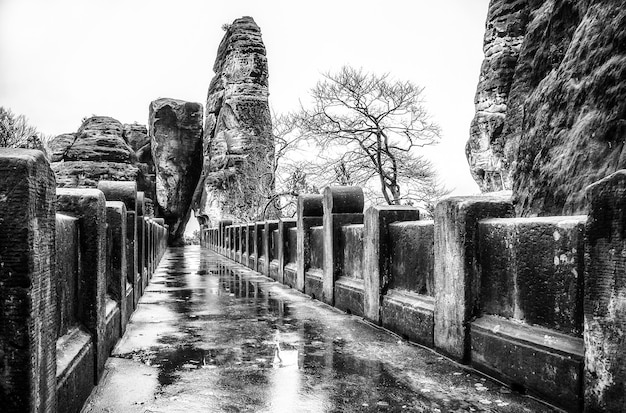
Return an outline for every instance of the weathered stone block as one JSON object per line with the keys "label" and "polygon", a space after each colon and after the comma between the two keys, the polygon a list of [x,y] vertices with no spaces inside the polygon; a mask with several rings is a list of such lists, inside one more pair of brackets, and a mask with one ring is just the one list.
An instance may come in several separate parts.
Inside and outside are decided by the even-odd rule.
{"label": "weathered stone block", "polygon": [[298,229],[295,221],[292,226],[287,230],[287,237],[285,241],[285,246],[283,252],[283,254],[285,261],[283,276],[283,283],[292,288],[296,288],[297,278],[297,261],[298,263],[297,249]]}
{"label": "weathered stone block", "polygon": [[269,221],[265,221],[262,234],[263,234],[263,249],[264,265],[261,272],[266,276],[270,276],[270,265],[272,258],[272,240],[274,231],[278,229],[278,222],[280,221],[274,220]]}
{"label": "weathered stone block", "polygon": [[81,237],[81,256],[82,276],[80,284],[81,290],[79,297],[79,318],[93,337],[95,348],[95,383],[99,379],[103,371],[108,354],[106,343],[106,290],[107,286],[106,277],[106,201],[103,193],[96,189],[82,189],[58,188],[56,192],[58,211],[78,217]]}
{"label": "weathered stone block", "polygon": [[127,234],[126,238],[127,244],[127,249],[126,253],[127,257],[127,268],[126,272],[128,281],[127,288],[127,301],[131,301],[127,305],[127,309],[136,309],[136,303],[141,295],[140,278],[138,274],[137,261],[138,244],[137,239],[137,219],[136,212],[127,212],[126,221]]}
{"label": "weathered stone block", "polygon": [[218,230],[219,234],[218,238],[218,252],[223,255],[226,255],[226,248],[227,236],[226,227],[232,224],[232,220],[219,220],[218,223]]}
{"label": "weathered stone block", "polygon": [[452,197],[441,201],[436,205],[434,222],[435,290],[435,312],[434,343],[436,348],[452,357],[466,362],[469,361],[469,322],[478,310],[479,288],[478,276],[476,272],[478,264],[477,256],[478,246],[478,220],[490,217],[505,217],[513,215],[513,206],[509,194],[492,194],[476,197]]}
{"label": "weathered stone block", "polygon": [[581,395],[583,360],[583,344],[582,339],[563,334],[544,328],[526,325],[495,316],[484,316],[471,323],[471,353],[472,365],[505,382],[510,385],[519,387],[533,394],[571,411],[579,411],[581,406]]}
{"label": "weathered stone block", "polygon": [[585,364],[584,387],[585,410],[592,412],[610,411],[614,412],[626,410],[626,319],[626,170],[621,170],[588,187],[587,194],[590,209],[586,227],[584,321]]}
{"label": "weathered stone block", "polygon": [[119,305],[120,325],[120,331],[114,332],[116,335],[114,340],[111,336],[110,341],[114,345],[118,338],[124,334],[129,317],[132,312],[132,308],[127,308],[126,294],[127,288],[127,269],[126,254],[127,250],[126,239],[127,234],[126,221],[126,207],[123,202],[115,201],[106,201],[107,215],[107,294]]}
{"label": "weathered stone block", "polygon": [[497,315],[552,329],[575,336],[582,336],[583,304],[584,236],[585,215],[572,217],[500,218],[482,220],[479,224],[480,286],[480,307],[482,313]]}
{"label": "weathered stone block", "polygon": [[58,340],[56,345],[57,353],[57,364],[56,368],[57,380],[57,400],[56,413],[73,413],[80,412],[85,402],[89,396],[94,386],[93,376],[95,369],[95,350],[91,335],[80,326],[73,328]]}
{"label": "weathered stone block", "polygon": [[409,291],[428,296],[434,296],[434,223],[430,220],[423,221],[396,222],[389,225],[389,246],[391,273],[388,283],[388,288]]}
{"label": "weathered stone block", "polygon": [[264,222],[254,222],[253,241],[253,248],[250,250],[254,252],[252,256],[250,268],[256,271],[260,271],[262,267],[263,243],[263,236]]}
{"label": "weathered stone block", "polygon": [[56,320],[55,325],[57,328],[56,338],[60,337],[68,333],[73,327],[79,323],[77,316],[78,312],[78,287],[80,280],[79,267],[80,247],[79,226],[78,219],[73,217],[61,214],[56,214],[56,257],[55,270],[56,274],[54,278],[56,282],[55,288],[57,297],[55,314]]}
{"label": "weathered stone block", "polygon": [[373,206],[368,208],[365,214],[363,254],[364,282],[365,295],[364,300],[364,317],[376,323],[380,323],[380,308],[382,297],[386,291],[391,274],[390,261],[391,254],[389,250],[390,242],[388,231],[389,224],[393,222],[419,219],[419,212],[416,208],[391,206]]}
{"label": "weathered stone block", "polygon": [[54,264],[55,248],[55,177],[42,152],[33,150],[1,149],[0,151],[0,367],[0,405],[2,410],[9,413],[28,412],[54,412],[56,404],[56,353],[55,348],[57,328],[54,313],[56,309],[56,285]]}
{"label": "weathered stone block", "polygon": [[321,300],[330,305],[334,305],[334,285],[336,280],[343,273],[343,258],[344,250],[341,244],[341,227],[345,225],[363,223],[363,215],[364,197],[362,187],[332,186],[324,189],[323,199],[324,213],[323,219],[324,237],[324,264],[323,293]]}
{"label": "weathered stone block", "polygon": [[354,224],[341,227],[340,246],[343,250],[343,254],[342,272],[335,282],[334,290],[335,302],[335,307],[354,315],[363,316],[364,283],[363,280],[363,240],[364,224]]}
{"label": "weathered stone block", "polygon": [[145,257],[145,243],[146,233],[144,217],[143,215],[136,215],[137,241],[137,263],[138,267],[136,285],[138,285],[137,294],[134,294],[134,306],[136,307],[140,298],[145,290],[145,286],[147,285],[147,273]]}
{"label": "weathered stone block", "polygon": [[[107,201],[120,201],[124,203],[127,211],[126,258],[127,268],[126,272],[129,284],[127,287],[127,300],[132,302],[133,306],[128,308],[134,308],[140,293],[138,286],[139,282],[137,274],[138,269],[137,258],[137,241],[136,216],[139,206],[139,202],[137,188],[137,183],[133,181],[110,181],[102,180],[98,182],[97,188],[103,192]],[[136,125],[124,125],[131,127]]]}
{"label": "weathered stone block", "polygon": [[245,239],[246,245],[246,259],[245,265],[251,268],[253,264],[252,260],[254,256],[254,242],[255,224],[249,222],[246,226],[246,241]]}
{"label": "weathered stone block", "polygon": [[79,271],[81,266],[79,260],[81,247],[79,233],[79,222],[77,218],[61,214],[56,214],[56,280],[58,329],[56,347],[56,370],[57,412],[79,412],[94,386],[94,367],[95,357],[93,341],[90,335],[81,324],[77,316],[79,312],[79,301],[78,294],[81,275]]}
{"label": "weathered stone block", "polygon": [[380,311],[381,315],[381,324],[386,328],[397,333],[410,340],[419,343],[428,347],[433,347],[434,343],[434,297],[419,294],[412,292],[394,289],[390,289],[383,297]]}
{"label": "weathered stone block", "polygon": [[[311,245],[311,228],[322,224],[323,220],[323,195],[307,195],[298,196],[297,215],[297,275],[295,288],[306,293],[305,284],[305,275],[311,266],[311,256],[313,249]],[[318,268],[322,268],[321,264]]]}
{"label": "weathered stone block", "polygon": [[[294,242],[290,244],[290,239],[291,230],[294,229],[293,234],[297,236],[296,227],[296,219],[281,219],[278,224],[278,227],[276,235],[275,248],[276,260],[278,268],[277,281],[285,285],[285,267],[289,262],[290,245],[291,245],[291,249],[295,250],[296,246],[296,239],[291,240]],[[293,261],[294,265],[297,261]]]}
{"label": "weathered stone block", "polygon": [[309,250],[310,258],[309,265],[304,276],[304,293],[317,299],[321,299],[323,292],[323,281],[324,273],[323,269],[324,265],[324,230],[323,225],[309,228]]}

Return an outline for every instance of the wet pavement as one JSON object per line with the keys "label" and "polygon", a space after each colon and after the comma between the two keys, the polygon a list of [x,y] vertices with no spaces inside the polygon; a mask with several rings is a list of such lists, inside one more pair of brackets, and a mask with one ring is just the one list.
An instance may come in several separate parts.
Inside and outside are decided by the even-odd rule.
{"label": "wet pavement", "polygon": [[86,404],[82,412],[475,412],[547,412],[556,410],[515,392],[430,350],[409,343],[392,334],[294,291],[214,253],[196,246],[168,249],[127,329],[107,363],[104,376]]}

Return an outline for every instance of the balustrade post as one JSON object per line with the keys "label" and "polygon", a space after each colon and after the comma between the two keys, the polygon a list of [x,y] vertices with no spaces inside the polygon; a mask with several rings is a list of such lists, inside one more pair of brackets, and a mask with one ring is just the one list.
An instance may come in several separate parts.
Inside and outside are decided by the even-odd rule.
{"label": "balustrade post", "polygon": [[270,270],[271,262],[273,257],[271,252],[272,236],[273,231],[278,228],[278,221],[274,220],[264,220],[263,242],[263,246],[264,254],[265,258],[263,267],[260,272],[267,276],[271,276]]}
{"label": "balustrade post", "polygon": [[130,308],[127,308],[127,276],[126,272],[127,268],[126,257],[126,208],[123,202],[115,201],[106,201],[107,243],[107,300],[111,299],[117,303],[116,312],[114,309],[111,314],[107,314],[107,328],[108,348],[110,352],[117,341],[125,331],[128,320],[132,311],[132,299]]}
{"label": "balustrade post", "polygon": [[364,270],[364,314],[366,318],[379,325],[381,321],[381,310],[382,298],[388,288],[388,283],[391,277],[390,260],[391,256],[389,234],[389,224],[401,221],[414,221],[419,220],[419,210],[413,207],[403,206],[372,206],[366,210],[365,217],[363,256]]}
{"label": "balustrade post", "polygon": [[54,273],[55,255],[55,176],[41,151],[1,148],[0,153],[0,306],[0,367],[3,376],[0,382],[0,410],[7,413],[30,412],[54,412],[56,408],[56,301]]}
{"label": "balustrade post", "polygon": [[626,337],[623,333],[626,329],[626,236],[625,226],[626,218],[626,170],[621,170],[587,187],[587,197],[590,206],[586,229],[585,244],[584,329],[585,357],[584,370],[584,399],[585,411],[595,412],[606,411],[614,412],[623,411],[626,404]]}
{"label": "balustrade post", "polygon": [[136,239],[137,249],[137,267],[136,278],[133,284],[136,289],[134,296],[134,307],[137,307],[139,299],[143,294],[147,285],[147,275],[145,257],[145,222],[144,218],[145,204],[145,199],[144,192],[140,191],[137,194],[137,206],[136,225],[137,235]]}
{"label": "balustrade post", "polygon": [[95,344],[95,384],[99,379],[104,370],[104,365],[109,354],[106,343],[106,201],[104,195],[100,190],[92,189],[58,188],[56,192],[57,196],[57,210],[79,218],[79,227],[81,239],[81,261],[82,273],[80,285],[82,290],[78,296],[80,313],[79,318],[91,333]]}
{"label": "balustrade post", "polygon": [[[284,285],[285,282],[285,266],[288,261],[287,256],[289,237],[289,229],[295,227],[297,223],[295,219],[280,219],[278,223],[278,244],[276,247],[276,258],[278,266],[278,277],[277,281]],[[296,245],[292,246],[296,248]]]}
{"label": "balustrade post", "polygon": [[297,275],[295,288],[301,292],[305,292],[305,277],[306,271],[311,267],[311,242],[310,244],[311,227],[318,226],[323,223],[323,196],[316,194],[307,194],[298,196],[297,213]]}
{"label": "balustrade post", "polygon": [[440,351],[460,361],[469,362],[470,348],[469,324],[478,309],[479,283],[477,272],[478,232],[478,221],[485,218],[510,217],[514,215],[513,205],[509,195],[497,194],[490,194],[476,197],[452,197],[440,201],[435,208],[434,227],[434,256],[435,260],[434,273],[435,295],[434,318],[434,345]]}
{"label": "balustrade post", "polygon": [[343,258],[343,249],[340,242],[341,229],[342,225],[357,224],[362,224],[364,217],[363,213],[364,201],[363,191],[360,187],[344,186],[332,186],[324,189],[323,200],[324,214],[323,218],[324,238],[324,269],[322,301],[330,305],[334,305],[334,294],[335,280],[342,274]]}
{"label": "balustrade post", "polygon": [[126,273],[128,284],[125,288],[125,298],[127,302],[128,313],[129,317],[137,303],[140,296],[140,277],[138,273],[137,253],[138,249],[137,234],[137,219],[138,201],[137,184],[133,181],[107,181],[103,180],[98,182],[98,187],[104,194],[107,201],[120,201],[124,203],[126,208],[126,262],[127,266]]}

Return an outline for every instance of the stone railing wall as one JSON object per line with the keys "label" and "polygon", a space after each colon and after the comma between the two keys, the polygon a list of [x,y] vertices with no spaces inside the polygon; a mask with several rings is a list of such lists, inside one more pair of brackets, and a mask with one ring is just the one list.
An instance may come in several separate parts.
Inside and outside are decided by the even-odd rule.
{"label": "stone railing wall", "polygon": [[[626,214],[626,172],[619,172],[587,189],[591,208],[589,216],[515,218],[511,199],[505,194],[449,198],[437,203],[434,221],[420,220],[418,209],[401,206],[372,206],[363,213],[362,191],[358,188],[327,187],[323,195],[305,195],[298,198],[298,219],[241,225],[247,244],[238,261],[262,273],[263,269],[245,258],[272,244],[269,238],[272,233],[279,248],[272,248],[269,275],[274,279],[318,299],[394,331],[407,338],[487,373],[511,385],[571,411],[597,408],[608,409],[626,404],[623,388],[626,376],[622,360],[626,350],[626,257],[626,232],[623,227]],[[232,223],[222,223],[216,228],[203,228],[203,245],[229,257],[227,237]]]}
{"label": "stone railing wall", "polygon": [[142,293],[166,248],[167,229],[159,219],[144,215],[144,200],[142,192],[137,192],[135,182],[119,182],[101,181],[97,189],[56,188],[54,173],[40,151],[0,149],[0,366],[0,404],[2,412],[78,412],[103,373],[105,362],[114,346],[122,335]]}

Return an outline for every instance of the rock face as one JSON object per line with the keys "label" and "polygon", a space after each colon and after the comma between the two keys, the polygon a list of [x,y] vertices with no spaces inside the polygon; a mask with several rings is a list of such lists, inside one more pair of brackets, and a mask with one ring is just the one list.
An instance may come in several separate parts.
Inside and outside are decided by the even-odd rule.
{"label": "rock face", "polygon": [[202,105],[173,99],[163,98],[150,103],[149,125],[150,145],[156,171],[156,215],[164,218],[169,227],[169,245],[178,245],[182,243],[185,227],[190,215],[192,198],[202,169]]}
{"label": "rock face", "polygon": [[213,68],[215,75],[210,84],[207,101],[204,140],[204,160],[202,176],[194,195],[194,207],[198,216],[211,221],[229,218],[244,220],[254,220],[261,217],[266,201],[273,190],[270,176],[273,153],[273,141],[271,131],[271,121],[268,100],[268,71],[266,53],[259,28],[251,17],[244,17],[234,21],[227,29],[218,49],[217,57]]}
{"label": "rock face", "polygon": [[624,139],[626,135],[626,11],[621,0],[591,0],[583,2],[548,0],[491,0],[487,22],[485,40],[485,56],[476,95],[476,111],[467,148],[468,161],[474,177],[484,191],[513,188],[517,212],[519,216],[575,214],[587,212],[584,190],[586,186],[626,166]]}
{"label": "rock face", "polygon": [[156,199],[156,193],[155,189],[156,181],[155,166],[152,156],[150,136],[145,125],[136,124],[124,124],[124,138],[127,144],[134,150],[137,161],[136,165],[140,171],[137,180],[138,191],[143,191],[146,197],[152,199]]}
{"label": "rock face", "polygon": [[139,168],[135,165],[136,161],[135,151],[124,140],[122,123],[112,118],[103,116],[95,116],[85,120],[77,132],[73,133],[60,135],[51,140],[49,144],[51,152],[51,167],[55,173],[58,187],[96,187],[99,180],[136,180],[140,174]]}

